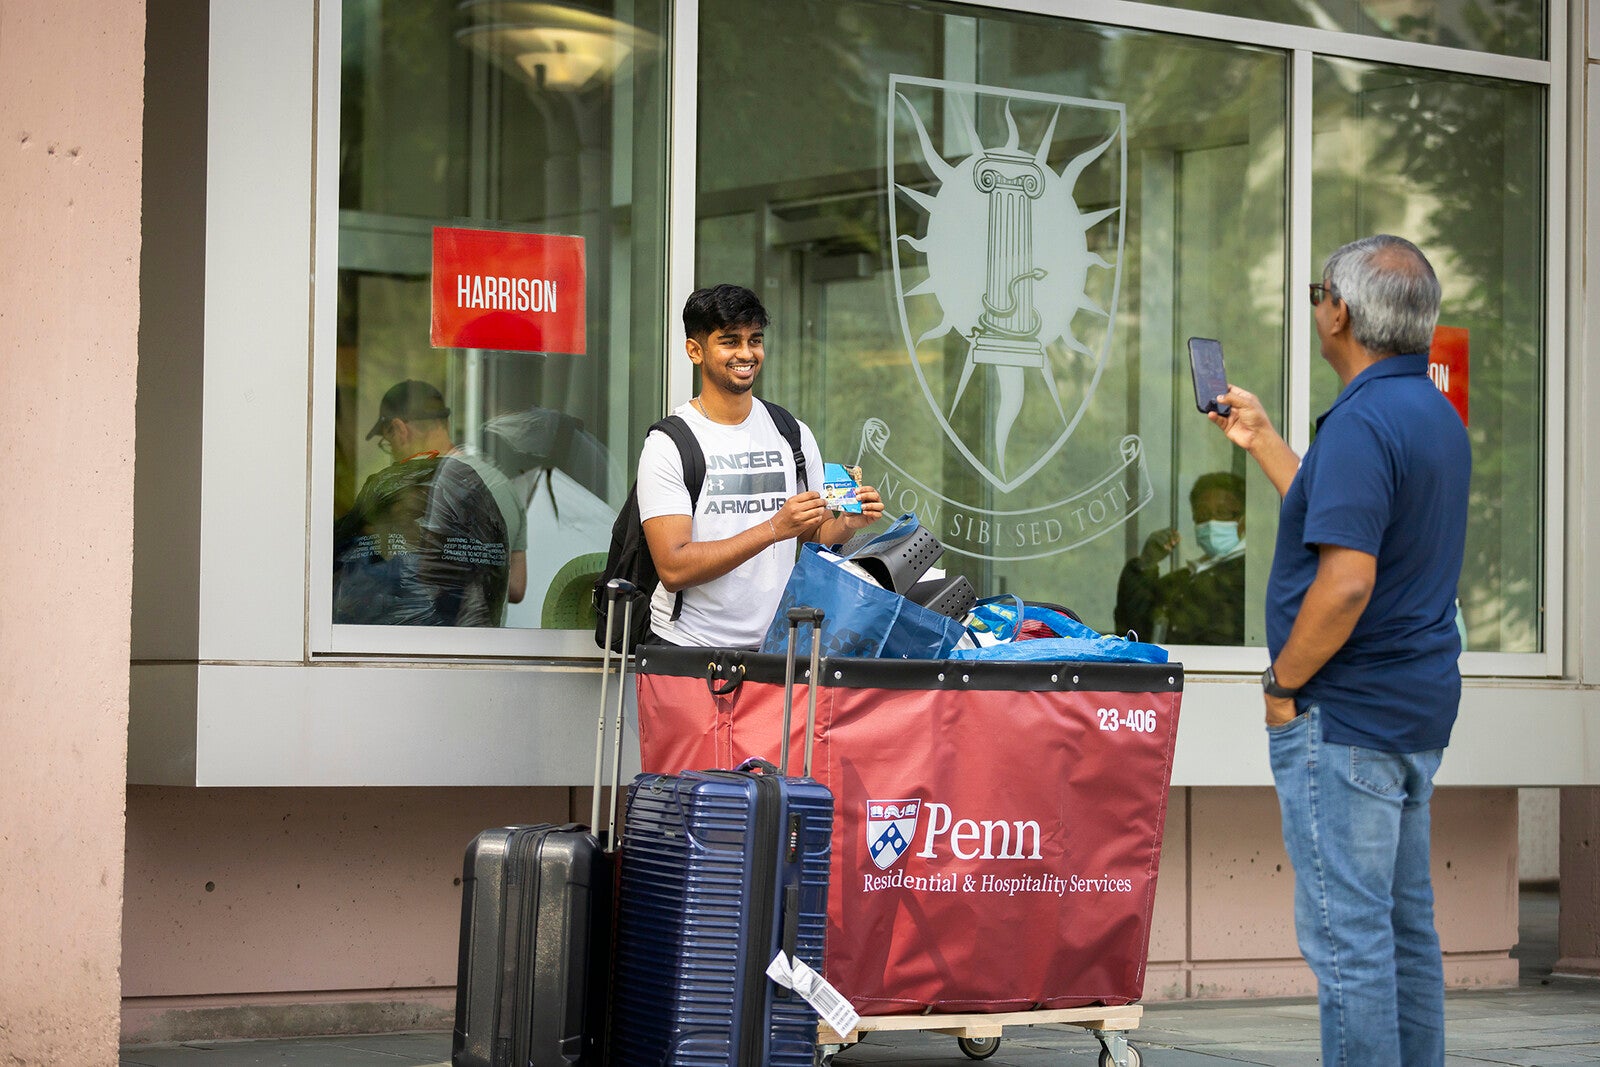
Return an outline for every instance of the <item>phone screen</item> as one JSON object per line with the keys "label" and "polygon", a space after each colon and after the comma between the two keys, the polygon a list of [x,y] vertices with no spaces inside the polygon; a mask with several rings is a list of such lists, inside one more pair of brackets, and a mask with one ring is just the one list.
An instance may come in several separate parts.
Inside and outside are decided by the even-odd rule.
{"label": "phone screen", "polygon": [[1226,416],[1231,410],[1228,404],[1220,404],[1214,399],[1227,391],[1228,386],[1224,369],[1222,347],[1218,340],[1194,337],[1187,340],[1197,408],[1202,414],[1213,411]]}

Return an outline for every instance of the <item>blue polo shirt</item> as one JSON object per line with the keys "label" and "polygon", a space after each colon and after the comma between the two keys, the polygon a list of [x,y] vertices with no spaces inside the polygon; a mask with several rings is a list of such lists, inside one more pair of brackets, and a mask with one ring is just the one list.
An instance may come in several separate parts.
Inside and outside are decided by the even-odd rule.
{"label": "blue polo shirt", "polygon": [[1471,460],[1469,441],[1460,417],[1428,378],[1425,354],[1402,354],[1383,359],[1352,379],[1317,424],[1319,430],[1284,498],[1266,599],[1267,646],[1274,660],[1282,648],[1317,571],[1320,545],[1336,545],[1376,556],[1376,578],[1371,598],[1345,645],[1303,686],[1297,705],[1320,704],[1327,741],[1395,752],[1414,752],[1446,746],[1458,710],[1460,640],[1455,625],[1455,599],[1463,560]]}

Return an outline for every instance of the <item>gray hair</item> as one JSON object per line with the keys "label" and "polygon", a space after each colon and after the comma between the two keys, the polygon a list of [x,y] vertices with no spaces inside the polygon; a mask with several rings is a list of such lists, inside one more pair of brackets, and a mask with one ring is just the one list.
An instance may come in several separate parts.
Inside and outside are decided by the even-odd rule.
{"label": "gray hair", "polygon": [[1441,291],[1435,272],[1424,254],[1411,242],[1393,235],[1381,234],[1348,243],[1331,254],[1324,265],[1323,277],[1348,307],[1354,339],[1374,353],[1386,355],[1428,351],[1439,314]]}

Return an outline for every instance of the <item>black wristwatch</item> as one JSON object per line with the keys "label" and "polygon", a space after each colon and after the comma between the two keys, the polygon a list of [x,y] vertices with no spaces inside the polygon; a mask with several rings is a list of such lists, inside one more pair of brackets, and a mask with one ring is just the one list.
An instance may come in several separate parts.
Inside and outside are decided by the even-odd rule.
{"label": "black wristwatch", "polygon": [[1273,666],[1269,665],[1262,675],[1262,687],[1266,695],[1276,698],[1283,699],[1293,698],[1298,695],[1300,689],[1294,689],[1282,686],[1278,683]]}

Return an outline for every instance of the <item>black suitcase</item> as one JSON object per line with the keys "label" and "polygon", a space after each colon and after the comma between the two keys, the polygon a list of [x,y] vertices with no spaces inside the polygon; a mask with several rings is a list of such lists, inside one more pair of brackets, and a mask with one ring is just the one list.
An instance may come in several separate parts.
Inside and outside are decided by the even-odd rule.
{"label": "black suitcase", "polygon": [[481,832],[468,848],[463,873],[463,910],[452,1062],[457,1067],[524,1067],[542,1064],[600,1064],[606,990],[605,941],[609,938],[612,864],[595,837],[584,826],[512,825]]}
{"label": "black suitcase", "polygon": [[[626,656],[620,657],[609,827],[603,836],[578,824],[509,826],[485,830],[468,846],[464,862],[462,914],[452,1058],[453,1067],[600,1067],[604,1062],[613,906],[615,824],[620,768]],[[602,675],[591,825],[598,830],[611,651],[607,646]],[[611,597],[628,596],[623,623],[625,631],[632,608],[632,585],[619,580],[611,582]]]}
{"label": "black suitcase", "polygon": [[[766,969],[780,950],[822,972],[834,802],[829,789],[809,777],[816,685],[809,686],[805,777],[786,776],[796,616],[818,619],[821,613],[795,608],[790,617],[782,770],[754,760],[765,773],[719,770],[638,776],[630,790],[621,861],[610,1055],[618,1067],[812,1067],[819,1023],[813,1007],[769,978]],[[813,640],[811,680],[817,679],[819,641]]]}

